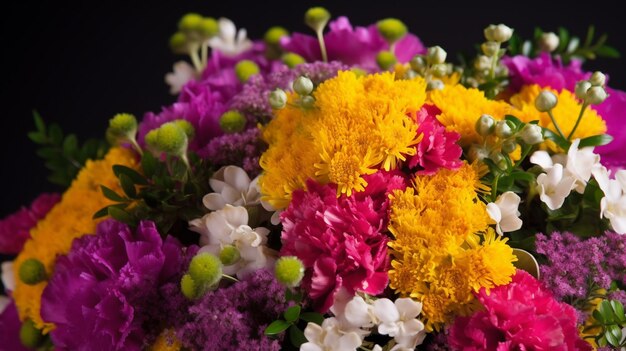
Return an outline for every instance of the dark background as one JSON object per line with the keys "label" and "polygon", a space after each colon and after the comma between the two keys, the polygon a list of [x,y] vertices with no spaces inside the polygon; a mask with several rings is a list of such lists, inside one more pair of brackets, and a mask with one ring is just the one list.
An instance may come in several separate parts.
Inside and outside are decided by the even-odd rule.
{"label": "dark background", "polygon": [[[148,111],[154,111],[174,101],[162,79],[179,57],[171,54],[167,45],[169,36],[175,31],[178,19],[186,12],[195,11],[207,16],[231,18],[238,26],[246,27],[251,38],[259,38],[270,25],[282,25],[293,31],[308,31],[302,22],[303,12],[312,5],[325,5],[334,16],[348,15],[354,25],[366,25],[386,17],[399,17],[427,46],[440,45],[452,55],[459,51],[474,52],[474,44],[483,41],[482,28],[491,23],[505,23],[527,38],[532,36],[533,28],[538,25],[547,31],[556,31],[558,26],[564,26],[577,36],[585,36],[587,25],[594,24],[598,33],[610,33],[609,44],[626,54],[626,45],[623,12],[615,5],[593,1],[578,6],[572,1],[562,4],[521,0],[492,2],[468,1],[463,6],[441,1],[378,1],[370,5],[366,2],[312,2],[295,0],[278,2],[205,1],[145,2],[86,1],[76,4],[58,2],[14,2],[2,9],[2,54],[4,64],[1,77],[2,91],[0,139],[0,182],[1,186],[0,218],[29,203],[41,192],[55,190],[46,180],[47,172],[34,153],[35,147],[25,136],[33,127],[31,110],[36,108],[48,122],[59,122],[65,131],[77,133],[81,139],[103,136],[109,118],[119,112],[129,112],[139,116]],[[624,61],[603,59],[587,63],[586,70],[601,69],[611,75],[611,85],[622,90],[626,89],[626,72]]]}

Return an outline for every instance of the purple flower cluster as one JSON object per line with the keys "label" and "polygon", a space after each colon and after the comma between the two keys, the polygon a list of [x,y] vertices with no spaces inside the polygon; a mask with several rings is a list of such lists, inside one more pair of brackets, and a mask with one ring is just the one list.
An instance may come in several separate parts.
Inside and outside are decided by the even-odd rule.
{"label": "purple flower cluster", "polygon": [[280,350],[280,339],[271,339],[264,335],[264,329],[284,312],[288,306],[285,297],[285,288],[277,282],[272,273],[266,270],[258,270],[243,280],[228,287],[209,292],[190,308],[186,321],[181,327],[177,328],[177,336],[185,347],[195,350]]}
{"label": "purple flower cluster", "polygon": [[241,166],[251,177],[256,177],[261,171],[259,160],[260,156],[265,150],[267,146],[260,138],[260,130],[257,128],[251,128],[243,132],[231,134],[227,134],[214,138],[204,149],[200,150],[199,155],[204,158],[211,160],[212,164],[217,168],[222,166],[233,165]]}
{"label": "purple flower cluster", "polygon": [[162,307],[164,298],[160,293],[160,287],[169,282],[178,282],[185,263],[182,245],[170,235],[163,241],[153,222],[142,221],[134,234],[128,226],[113,220],[108,220],[99,224],[95,235],[88,235],[74,241],[70,253],[58,259],[55,270],[42,296],[41,314],[45,321],[55,323],[56,329],[50,333],[56,346],[64,349],[83,350],[141,350],[161,331],[156,327],[169,320]]}

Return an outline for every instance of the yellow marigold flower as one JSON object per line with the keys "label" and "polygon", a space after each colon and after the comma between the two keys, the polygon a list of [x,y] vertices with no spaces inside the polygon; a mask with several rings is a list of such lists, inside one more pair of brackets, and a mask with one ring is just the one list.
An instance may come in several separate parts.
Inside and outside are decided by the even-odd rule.
{"label": "yellow marigold flower", "polygon": [[314,165],[318,170],[315,174],[321,177],[321,181],[325,183],[329,182],[338,184],[337,192],[339,197],[344,192],[347,196],[351,196],[353,190],[359,192],[364,190],[367,183],[362,177],[362,175],[375,173],[376,169],[369,168],[368,165],[377,163],[372,161],[371,153],[369,147],[366,154],[363,158],[359,157],[358,153],[349,151],[345,148],[340,151],[334,153],[332,157],[323,149],[320,163]]}
{"label": "yellow marigold flower", "polygon": [[[71,185],[63,195],[62,199],[30,233],[31,237],[25,244],[23,250],[15,260],[14,269],[15,276],[19,278],[18,269],[24,261],[30,258],[36,259],[44,264],[48,276],[52,274],[57,256],[67,254],[74,239],[89,233],[94,233],[97,221],[92,219],[93,214],[101,208],[112,203],[101,194],[100,184],[121,193],[121,187],[112,170],[113,165],[119,164],[134,168],[139,167],[136,158],[131,150],[120,148],[112,148],[102,160],[88,161]],[[34,285],[28,285],[17,279],[13,295],[21,320],[31,319],[37,328],[42,329],[45,334],[53,328],[52,324],[44,322],[40,315],[41,294],[48,283],[44,281]]]}
{"label": "yellow marigold flower", "polygon": [[153,345],[149,346],[149,351],[178,351],[182,349],[182,345],[179,339],[177,338],[173,329],[165,329],[157,338]]}
{"label": "yellow marigold flower", "polygon": [[[539,120],[539,125],[549,129],[556,133],[556,129],[547,112],[542,113],[537,110],[534,103],[537,96],[544,90],[549,90],[536,85],[523,86],[518,94],[512,96],[510,100],[513,106],[519,109],[511,113],[524,122],[529,122],[535,120]],[[571,133],[580,112],[581,106],[573,93],[565,89],[560,92],[550,89],[557,96],[558,102],[552,111],[554,117],[562,132],[567,136]],[[594,109],[587,108],[584,113],[580,123],[571,139],[583,138],[604,133],[608,130],[605,122],[597,113]],[[555,152],[563,152],[553,142],[549,141],[545,145]]]}
{"label": "yellow marigold flower", "polygon": [[466,88],[461,85],[446,86],[441,90],[434,90],[429,93],[429,100],[433,103],[442,111],[437,119],[449,130],[458,132],[461,136],[459,143],[463,148],[473,143],[479,143],[481,140],[480,135],[476,132],[475,127],[476,122],[482,114],[488,114],[492,116],[497,120],[503,120],[506,114],[510,114],[512,109],[511,106],[504,102],[491,100],[487,99],[482,91],[472,88]]}

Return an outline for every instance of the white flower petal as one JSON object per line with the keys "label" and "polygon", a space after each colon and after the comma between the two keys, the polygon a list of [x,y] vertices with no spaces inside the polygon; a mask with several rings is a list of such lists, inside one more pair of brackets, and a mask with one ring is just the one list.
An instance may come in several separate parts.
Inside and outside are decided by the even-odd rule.
{"label": "white flower petal", "polygon": [[396,308],[400,313],[400,319],[404,321],[412,319],[416,317],[421,313],[422,309],[422,304],[410,298],[397,298],[394,304]]}
{"label": "white flower petal", "polygon": [[308,341],[315,343],[317,343],[321,339],[323,332],[323,331],[322,327],[314,323],[310,322],[309,322],[306,327],[304,331],[304,334]]}
{"label": "white flower petal", "polygon": [[315,344],[311,342],[309,342],[302,344],[300,347],[300,351],[324,351],[324,349],[316,344]]}
{"label": "white flower petal", "polygon": [[606,167],[601,166],[603,167],[598,167],[593,169],[592,172],[594,178],[598,183],[600,188],[605,194],[608,192],[609,176],[609,172]]}
{"label": "white flower petal", "polygon": [[530,162],[534,164],[539,165],[542,169],[547,170],[553,167],[553,162],[548,153],[549,152],[543,151],[537,151],[532,154],[530,158]]}
{"label": "white flower petal", "polygon": [[219,36],[223,39],[230,42],[234,41],[234,39],[236,35],[236,27],[234,23],[234,22],[227,18],[222,18],[218,19]]}
{"label": "white flower petal", "polygon": [[367,326],[371,324],[371,319],[369,313],[369,305],[359,296],[355,296],[351,301],[347,303],[345,308],[344,315],[345,319],[353,326],[357,328]]}
{"label": "white flower petal", "polygon": [[195,79],[196,72],[194,68],[190,64],[185,61],[177,61],[173,66],[173,72],[167,73],[165,77],[165,81],[170,87],[170,94],[175,95],[179,93],[184,85],[191,80]]}
{"label": "white flower petal", "polygon": [[239,191],[243,193],[247,192],[248,188],[250,185],[250,179],[246,172],[242,168],[234,166],[227,166],[224,171],[224,178],[225,182],[229,184],[234,188]]}
{"label": "white flower petal", "polygon": [[497,204],[493,203],[489,203],[486,207],[486,210],[488,214],[491,219],[498,223],[502,220],[502,215],[500,209]]}
{"label": "white flower petal", "polygon": [[361,337],[355,332],[350,332],[340,337],[339,341],[335,350],[347,351],[352,350],[356,350],[362,343]]}
{"label": "white flower petal", "polygon": [[522,227],[523,221],[519,218],[515,216],[511,216],[504,218],[500,223],[501,230],[504,232],[510,232],[518,230]]}
{"label": "white flower petal", "polygon": [[616,173],[615,178],[619,183],[621,187],[623,192],[626,192],[626,170],[618,170]]}
{"label": "white flower petal", "polygon": [[513,216],[517,216],[518,210],[519,205],[521,200],[519,196],[513,192],[507,191],[499,196],[496,203],[500,209],[503,219],[507,217]]}
{"label": "white flower petal", "polygon": [[236,228],[242,225],[248,225],[248,214],[247,210],[243,207],[239,206],[233,206],[228,204],[221,210],[214,213],[219,213],[227,220],[229,224]]}
{"label": "white flower petal", "polygon": [[6,261],[1,264],[1,271],[2,269],[1,277],[2,283],[4,287],[5,291],[11,291],[11,292],[15,290],[15,284],[16,286],[15,278],[13,270],[13,261]]}
{"label": "white flower petal", "polygon": [[384,298],[382,299],[378,299],[372,304],[374,316],[384,323],[394,323],[399,320],[400,316],[398,311],[394,303],[388,299]]}
{"label": "white flower petal", "polygon": [[216,193],[209,193],[203,197],[203,205],[208,209],[213,211],[222,209],[222,208],[227,204],[225,200],[220,194]]}

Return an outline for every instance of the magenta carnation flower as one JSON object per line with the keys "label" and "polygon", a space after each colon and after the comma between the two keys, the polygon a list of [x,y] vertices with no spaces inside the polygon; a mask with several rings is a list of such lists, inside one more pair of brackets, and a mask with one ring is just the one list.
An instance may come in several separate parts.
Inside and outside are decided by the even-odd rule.
{"label": "magenta carnation flower", "polygon": [[471,317],[458,317],[451,327],[448,341],[454,350],[476,351],[481,350],[496,350],[500,351],[513,350],[592,350],[592,346],[580,338],[576,324],[576,313],[572,306],[556,301],[548,290],[543,287],[540,282],[524,271],[518,270],[508,285],[499,286],[493,289],[488,294],[483,287],[477,295],[485,310],[476,311]]}
{"label": "magenta carnation flower", "polygon": [[375,295],[381,293],[387,285],[388,279],[387,273],[389,261],[387,253],[387,245],[388,239],[384,232],[387,226],[388,194],[393,190],[406,187],[404,178],[394,173],[378,172],[364,178],[369,183],[364,192],[357,193],[350,197],[342,196],[338,198],[336,184],[321,185],[312,180],[307,182],[307,191],[301,190],[294,191],[290,205],[281,215],[283,226],[281,255],[294,255],[301,259],[306,269],[303,285],[309,296],[314,301],[316,309],[323,312],[327,311],[333,303],[335,294],[342,286],[351,294],[360,291]]}
{"label": "magenta carnation flower", "polygon": [[436,173],[439,168],[453,169],[458,169],[462,164],[460,157],[462,153],[462,148],[456,143],[460,138],[460,133],[447,131],[444,125],[437,120],[436,116],[442,111],[433,105],[425,104],[417,113],[415,119],[419,126],[417,130],[417,134],[423,134],[422,139],[416,147],[416,154],[408,159],[408,166],[411,168],[421,167],[416,174],[425,175],[431,175]]}
{"label": "magenta carnation flower", "polygon": [[[370,71],[377,71],[376,56],[380,51],[389,50],[389,45],[378,31],[375,24],[365,27],[359,27],[353,28],[347,17],[342,16],[329,23],[330,31],[324,35],[324,39],[329,61],[336,60],[348,65],[355,65]],[[299,33],[295,33],[290,36],[281,38],[281,46],[286,50],[301,55],[309,62],[318,61],[322,59],[318,41],[315,37]],[[399,62],[406,63],[416,55],[425,53],[425,47],[415,35],[409,33],[395,44],[395,54]]]}
{"label": "magenta carnation flower", "polygon": [[11,300],[6,306],[2,306],[2,301],[0,301],[0,349],[4,350],[19,351],[28,351],[29,349],[23,346],[20,340],[19,333],[21,327],[21,323],[19,319],[17,309],[13,300]]}
{"label": "magenta carnation flower", "polygon": [[31,204],[29,208],[23,207],[16,212],[8,216],[0,221],[0,253],[7,254],[18,254],[22,249],[25,242],[30,236],[30,230],[35,227],[38,221],[44,218],[56,203],[58,203],[61,197],[59,194],[51,193],[45,193],[38,196]]}
{"label": "magenta carnation flower", "polygon": [[164,303],[159,288],[165,284],[179,281],[184,265],[182,247],[178,241],[169,235],[163,242],[153,222],[142,221],[134,234],[127,225],[109,219],[99,224],[95,235],[88,235],[75,240],[68,255],[57,259],[55,271],[42,295],[41,314],[44,320],[55,324],[57,328],[50,333],[54,344],[61,349],[82,350],[142,350],[160,332],[159,325],[168,319],[163,313]]}

